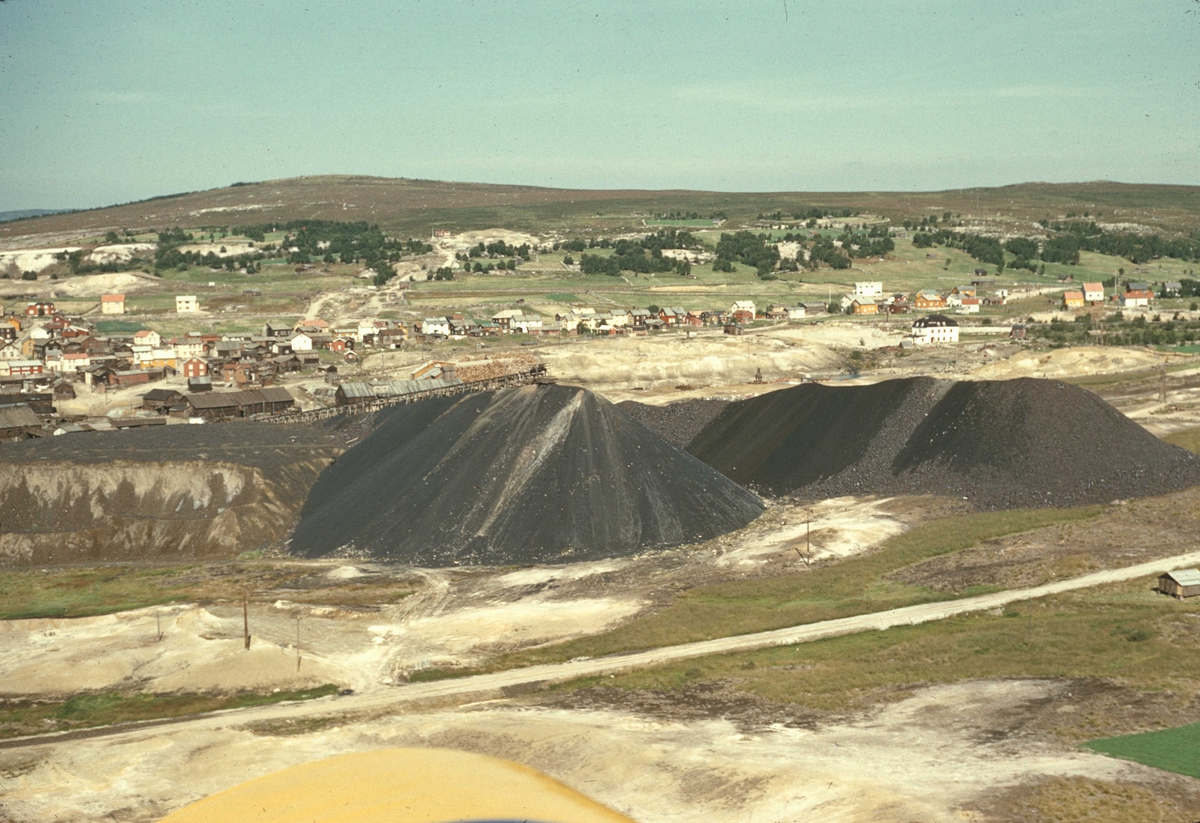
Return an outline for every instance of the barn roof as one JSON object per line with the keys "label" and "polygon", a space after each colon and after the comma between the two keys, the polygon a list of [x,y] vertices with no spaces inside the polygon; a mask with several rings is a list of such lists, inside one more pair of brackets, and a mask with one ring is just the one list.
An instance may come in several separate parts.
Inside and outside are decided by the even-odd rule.
{"label": "barn roof", "polygon": [[40,421],[27,404],[22,403],[12,405],[0,406],[0,429],[6,429],[22,427],[41,427]]}
{"label": "barn roof", "polygon": [[1167,572],[1163,576],[1169,577],[1181,586],[1200,586],[1200,570],[1194,569],[1184,569]]}

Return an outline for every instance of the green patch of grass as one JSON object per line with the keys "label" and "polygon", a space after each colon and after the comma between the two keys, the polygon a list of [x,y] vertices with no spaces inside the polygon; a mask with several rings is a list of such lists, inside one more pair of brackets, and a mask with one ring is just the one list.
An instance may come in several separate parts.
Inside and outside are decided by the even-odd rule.
{"label": "green patch of grass", "polygon": [[131,321],[104,320],[96,322],[96,331],[103,334],[115,334],[135,332],[145,327],[143,324]]}
{"label": "green patch of grass", "polygon": [[1190,725],[1159,731],[1094,740],[1084,744],[1090,749],[1122,759],[1133,761],[1164,770],[1200,779],[1200,722]]}
{"label": "green patch of grass", "polygon": [[1200,454],[1200,428],[1194,428],[1170,434],[1164,438],[1165,441],[1172,444],[1189,450],[1196,453]]}
{"label": "green patch of grass", "polygon": [[221,710],[263,705],[288,701],[307,700],[336,694],[340,688],[335,685],[328,684],[303,690],[223,694],[199,694],[191,693],[162,695],[141,693],[107,692],[76,695],[63,702],[0,701],[0,738],[111,725],[119,723],[179,717]]}
{"label": "green patch of grass", "polygon": [[168,579],[173,571],[168,569],[112,567],[72,570],[66,573],[43,573],[37,570],[8,570],[0,572],[0,619],[61,618],[92,616],[164,604],[181,599],[187,589],[182,583]]}
{"label": "green patch of grass", "polygon": [[555,294],[549,294],[545,295],[546,299],[561,302],[580,302],[580,298],[573,294],[569,293],[557,293]]}
{"label": "green patch of grass", "polygon": [[[1200,642],[1190,634],[1181,638],[1169,629],[1181,614],[1200,615],[1200,604],[1173,601],[1151,591],[1151,578],[1143,579],[1016,604],[1003,614],[977,613],[880,631],[868,631],[804,644],[698,658],[603,679],[599,683],[617,688],[674,690],[717,681],[775,702],[795,704],[822,711],[848,711],[928,685],[998,678],[1103,678],[1144,690],[1194,691],[1200,681]],[[1095,716],[1072,716],[1071,722],[1079,725],[1071,734],[1078,740],[1121,731],[1120,720],[1100,713]],[[585,681],[570,687],[596,685]]]}
{"label": "green patch of grass", "polygon": [[744,580],[695,588],[680,595],[673,604],[659,612],[631,621],[609,632],[556,645],[514,653],[497,661],[497,668],[565,660],[580,656],[598,656],[768,630],[964,596],[967,592],[938,592],[890,580],[887,575],[915,563],[974,546],[982,541],[1097,516],[1101,507],[1083,507],[1071,509],[1044,509],[981,513],[940,519],[924,523],[890,539],[873,552],[799,574],[773,578]]}

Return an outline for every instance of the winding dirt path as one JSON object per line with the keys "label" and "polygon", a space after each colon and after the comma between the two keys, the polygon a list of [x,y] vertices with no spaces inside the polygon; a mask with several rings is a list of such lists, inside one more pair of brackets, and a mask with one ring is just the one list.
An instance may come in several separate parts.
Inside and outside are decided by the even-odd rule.
{"label": "winding dirt path", "polygon": [[1003,607],[1010,603],[1154,575],[1166,570],[1200,564],[1200,550],[1118,569],[1107,570],[1034,587],[906,607],[773,630],[596,658],[582,658],[563,663],[541,665],[456,679],[410,684],[384,691],[226,711],[186,717],[0,741],[0,749],[53,745],[83,738],[118,736],[134,738],[153,734],[153,728],[168,724],[186,724],[196,729],[214,729],[256,722],[380,710],[404,704],[509,693],[543,684],[605,674],[703,656],[814,641],[830,637],[940,620],[957,615]]}

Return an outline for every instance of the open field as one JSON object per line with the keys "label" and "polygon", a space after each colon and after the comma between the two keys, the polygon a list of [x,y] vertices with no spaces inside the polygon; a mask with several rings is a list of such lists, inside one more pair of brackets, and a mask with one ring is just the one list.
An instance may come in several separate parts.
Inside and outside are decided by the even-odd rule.
{"label": "open field", "polygon": [[1185,726],[1153,732],[1088,741],[1087,747],[1096,751],[1191,777],[1200,778],[1200,722]]}

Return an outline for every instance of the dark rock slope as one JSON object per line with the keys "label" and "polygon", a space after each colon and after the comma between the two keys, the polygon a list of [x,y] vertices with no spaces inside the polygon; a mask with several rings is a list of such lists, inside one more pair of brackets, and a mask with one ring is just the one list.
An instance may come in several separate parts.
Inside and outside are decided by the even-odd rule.
{"label": "dark rock slope", "polygon": [[687,450],[735,481],[768,494],[812,497],[851,494],[940,494],[967,498],[978,508],[1078,505],[1160,494],[1200,484],[1200,458],[1161,441],[1090,392],[1062,382],[1030,379],[976,382],[910,378],[851,388],[808,384],[732,404],[691,442]]}
{"label": "dark rock slope", "polygon": [[302,511],[291,545],[292,552],[316,558],[347,547],[379,558],[420,565],[540,563],[608,557],[707,539],[742,527],[762,513],[761,500],[587,390],[563,386],[528,386],[495,392],[431,400],[380,412],[377,428],[318,478]]}

